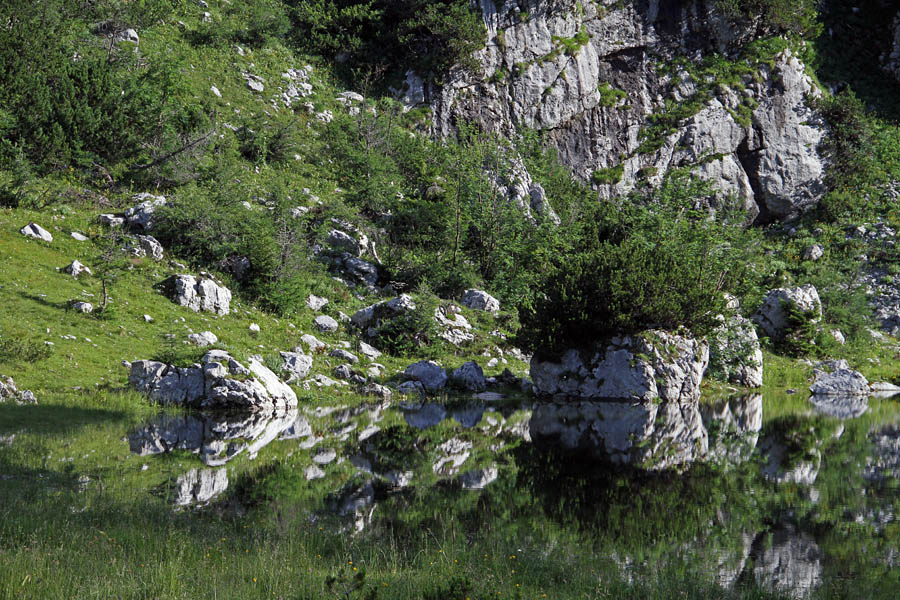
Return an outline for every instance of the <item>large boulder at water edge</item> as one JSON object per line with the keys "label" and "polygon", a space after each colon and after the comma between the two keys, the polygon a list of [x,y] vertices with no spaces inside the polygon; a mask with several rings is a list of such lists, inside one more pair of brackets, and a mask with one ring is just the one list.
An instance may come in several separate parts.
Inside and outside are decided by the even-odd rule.
{"label": "large boulder at water edge", "polygon": [[212,350],[203,357],[202,364],[182,368],[155,361],[143,360],[132,363],[128,382],[137,390],[148,395],[150,399],[159,403],[213,410],[237,410],[253,412],[270,412],[297,407],[297,398],[292,389],[283,382],[256,357],[250,358],[249,367],[244,367],[224,351]]}
{"label": "large boulder at water edge", "polygon": [[586,350],[569,349],[556,359],[532,358],[530,371],[535,391],[539,396],[590,400],[603,399],[629,399],[645,401],[695,401],[699,398],[701,381],[709,360],[709,347],[707,342],[659,330],[648,330],[639,334],[618,336],[599,343],[593,348]]}

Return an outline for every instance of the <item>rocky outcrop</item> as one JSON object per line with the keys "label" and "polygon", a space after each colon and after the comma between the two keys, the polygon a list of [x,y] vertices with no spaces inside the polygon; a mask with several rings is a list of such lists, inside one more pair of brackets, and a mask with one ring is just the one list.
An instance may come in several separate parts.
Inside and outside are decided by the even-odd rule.
{"label": "rocky outcrop", "polygon": [[143,231],[148,231],[152,229],[154,224],[154,213],[160,208],[168,204],[164,196],[157,196],[147,193],[133,195],[132,201],[137,202],[137,205],[125,210],[124,217],[130,227],[136,229]]}
{"label": "rocky outcrop", "polygon": [[822,314],[822,304],[816,289],[811,283],[802,286],[793,288],[780,288],[769,291],[766,296],[762,305],[751,318],[760,327],[764,334],[774,339],[781,339],[793,325],[789,315],[792,310],[802,313],[810,313],[813,322],[820,321]]}
{"label": "rocky outcrop", "polygon": [[0,375],[0,404],[9,401],[14,401],[18,404],[37,404],[37,401],[33,393],[29,390],[18,390],[13,378]]}
{"label": "rocky outcrop", "polygon": [[132,363],[129,378],[130,385],[159,404],[185,406],[208,410],[232,410],[269,413],[296,407],[297,401],[296,394],[256,357],[250,359],[247,369],[222,350],[212,350],[203,357],[202,364],[189,367],[178,367],[155,361],[143,360]]}
{"label": "rocky outcrop", "polygon": [[[512,0],[479,0],[488,32],[488,46],[476,54],[477,70],[452,72],[443,88],[426,91],[434,108],[434,128],[441,135],[451,134],[458,122],[470,121],[512,137],[520,127],[540,130],[579,179],[589,181],[596,170],[617,176],[596,179],[602,197],[623,193],[641,179],[656,184],[669,169],[686,167],[711,180],[721,192],[721,200],[733,193],[751,218],[767,220],[792,217],[815,205],[824,192],[824,162],[817,148],[827,129],[819,115],[808,106],[808,98],[820,93],[789,50],[753,66],[740,82],[717,82],[698,70],[703,57],[734,56],[756,35],[766,35],[752,24],[731,22],[716,11],[713,1],[697,0],[676,3],[651,0],[613,4],[574,1],[517,3]],[[674,64],[674,59],[687,57],[695,70]]]}
{"label": "rocky outcrop", "polygon": [[203,277],[197,278],[191,275],[179,274],[167,279],[163,284],[173,302],[197,312],[202,311],[213,312],[220,315],[227,315],[230,311],[231,291],[211,279]]}
{"label": "rocky outcrop", "polygon": [[443,389],[447,382],[448,378],[445,370],[437,363],[433,361],[420,361],[410,365],[404,370],[403,375],[408,379],[421,383],[425,390],[430,393],[434,393]]}
{"label": "rocky outcrop", "polygon": [[849,368],[849,365],[846,360],[828,361],[817,364],[813,373],[814,380],[809,391],[815,396],[868,396],[870,392],[869,384],[866,378],[860,373]]}
{"label": "rocky outcrop", "polygon": [[351,323],[361,329],[378,326],[381,321],[395,317],[416,309],[416,304],[409,295],[403,294],[390,300],[377,303],[359,310],[351,316]]}
{"label": "rocky outcrop", "polygon": [[486,383],[482,368],[475,361],[469,361],[460,366],[452,372],[450,379],[454,384],[466,390],[474,392],[483,392],[486,388]]}
{"label": "rocky outcrop", "polygon": [[464,292],[461,300],[462,304],[472,309],[485,311],[495,313],[499,312],[500,308],[500,304],[498,300],[485,291],[474,289],[469,289]]}
{"label": "rocky outcrop", "polygon": [[709,360],[709,345],[705,342],[659,330],[649,330],[639,334],[618,336],[600,343],[595,348],[585,351],[570,349],[557,360],[532,359],[530,372],[536,394],[543,397],[554,397],[561,400],[568,399],[592,400],[607,399],[624,399],[651,402],[657,401],[683,403],[699,400],[701,382]]}

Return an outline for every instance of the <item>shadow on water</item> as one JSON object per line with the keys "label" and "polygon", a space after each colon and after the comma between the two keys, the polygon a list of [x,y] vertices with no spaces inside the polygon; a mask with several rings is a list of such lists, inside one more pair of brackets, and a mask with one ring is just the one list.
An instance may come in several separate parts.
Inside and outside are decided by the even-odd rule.
{"label": "shadow on water", "polygon": [[130,421],[132,417],[124,411],[106,409],[84,408],[55,404],[17,405],[12,403],[0,404],[0,432],[7,431],[12,432],[26,430],[31,433],[50,434],[60,434],[69,432],[76,428],[86,427],[104,423],[125,422]]}

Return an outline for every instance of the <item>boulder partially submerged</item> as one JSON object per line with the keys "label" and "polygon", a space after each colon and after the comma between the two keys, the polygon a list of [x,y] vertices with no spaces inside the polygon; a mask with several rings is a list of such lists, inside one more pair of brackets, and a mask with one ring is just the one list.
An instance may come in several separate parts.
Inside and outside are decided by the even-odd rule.
{"label": "boulder partially submerged", "polygon": [[148,359],[132,362],[129,383],[138,391],[146,394],[152,400],[161,404],[183,406],[208,410],[231,410],[251,412],[271,412],[293,408],[297,405],[297,395],[256,357],[252,357],[246,368],[224,351],[212,350],[203,357],[202,364],[189,367],[177,367]]}

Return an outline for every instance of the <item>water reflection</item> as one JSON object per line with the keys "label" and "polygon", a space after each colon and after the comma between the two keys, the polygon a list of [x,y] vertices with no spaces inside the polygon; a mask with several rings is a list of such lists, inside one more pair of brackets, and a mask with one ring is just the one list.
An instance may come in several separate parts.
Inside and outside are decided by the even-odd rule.
{"label": "water reflection", "polygon": [[263,448],[279,437],[284,432],[296,432],[309,426],[296,409],[280,414],[251,413],[247,414],[194,414],[173,416],[162,414],[127,435],[131,452],[141,456],[160,454],[180,450],[184,450],[199,454],[202,461],[209,466],[222,466],[244,452],[253,457]]}
{"label": "water reflection", "polygon": [[535,409],[530,424],[531,435],[535,439],[612,463],[652,470],[663,470],[713,458],[736,460],[745,460],[755,447],[762,420],[762,397],[757,393],[712,404],[665,402],[660,404],[652,402],[593,401],[539,404]]}
{"label": "water reflection", "polygon": [[[271,462],[289,466],[272,470],[284,479],[266,489],[303,489],[301,508],[310,520],[337,523],[335,531],[408,539],[448,522],[474,540],[483,535],[516,536],[527,530],[535,551],[552,555],[560,538],[570,545],[558,552],[600,553],[624,581],[652,582],[660,569],[687,567],[723,589],[756,588],[795,598],[805,597],[828,581],[829,558],[844,537],[858,534],[848,523],[878,533],[877,561],[886,568],[900,561],[892,527],[896,496],[884,492],[884,484],[900,477],[900,428],[892,424],[869,429],[868,422],[880,413],[837,398],[813,412],[798,412],[764,421],[763,395],[749,394],[700,404],[616,402],[546,403],[536,405],[521,399],[502,406],[472,400],[324,407],[267,418],[257,415],[161,415],[128,435],[130,448],[140,456],[181,450],[194,452],[209,467],[262,451],[268,444],[289,443],[290,453]],[[228,486],[228,473],[221,469],[195,469],[177,478],[173,502],[182,507],[240,498],[246,485]],[[267,471],[258,469],[248,485],[265,485]]]}

